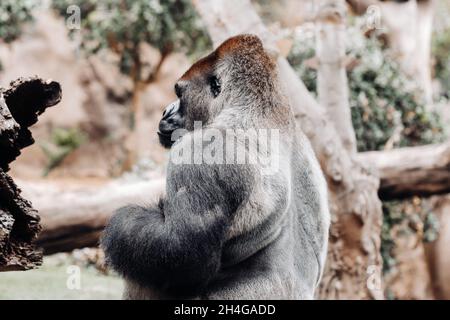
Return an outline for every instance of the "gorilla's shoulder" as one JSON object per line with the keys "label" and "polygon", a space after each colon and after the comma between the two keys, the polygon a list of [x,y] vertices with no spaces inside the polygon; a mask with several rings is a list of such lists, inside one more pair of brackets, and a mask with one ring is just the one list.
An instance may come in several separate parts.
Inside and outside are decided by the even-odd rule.
{"label": "gorilla's shoulder", "polygon": [[[170,189],[174,190],[187,189],[193,190],[207,194],[213,193],[226,195],[229,201],[238,202],[242,201],[249,195],[255,184],[255,169],[251,166],[244,164],[227,164],[225,156],[219,161],[212,161],[204,155],[208,152],[205,148],[211,147],[211,141],[200,141],[200,145],[194,146],[200,140],[194,140],[199,137],[193,131],[184,136],[172,146],[167,172],[167,183]],[[219,142],[215,147],[219,148],[222,146]]]}

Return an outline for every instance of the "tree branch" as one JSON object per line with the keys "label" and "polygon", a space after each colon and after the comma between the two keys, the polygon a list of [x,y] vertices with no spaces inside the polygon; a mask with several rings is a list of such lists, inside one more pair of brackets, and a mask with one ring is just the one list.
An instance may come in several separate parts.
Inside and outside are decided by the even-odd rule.
{"label": "tree branch", "polygon": [[356,156],[360,161],[371,165],[377,169],[381,180],[380,185],[379,196],[383,199],[399,199],[414,196],[427,196],[448,193],[450,192],[450,142],[442,144],[403,148],[386,151],[376,151],[360,153]]}
{"label": "tree branch", "polygon": [[317,86],[319,103],[326,108],[330,118],[333,122],[346,150],[351,153],[356,153],[356,138],[351,119],[349,100],[349,93],[347,75],[345,67],[345,61],[346,55],[345,44],[346,30],[345,19],[347,10],[344,0],[322,0],[318,2],[319,4],[319,9],[315,24],[316,28],[316,53],[319,63],[317,73]]}
{"label": "tree branch", "polygon": [[378,4],[380,3],[376,0],[346,0],[347,3],[355,14],[357,15],[361,15],[365,14],[369,6]]}
{"label": "tree branch", "polygon": [[130,182],[116,181],[108,184],[88,187],[84,184],[80,187],[72,186],[66,182],[62,184],[54,183],[34,183],[20,182],[26,196],[33,201],[34,206],[39,210],[43,229],[36,242],[37,246],[43,248],[45,254],[68,251],[78,248],[93,246],[97,246],[102,230],[114,212],[121,207],[132,203],[145,205],[158,200],[158,197],[164,193],[165,179],[157,179],[152,181]]}

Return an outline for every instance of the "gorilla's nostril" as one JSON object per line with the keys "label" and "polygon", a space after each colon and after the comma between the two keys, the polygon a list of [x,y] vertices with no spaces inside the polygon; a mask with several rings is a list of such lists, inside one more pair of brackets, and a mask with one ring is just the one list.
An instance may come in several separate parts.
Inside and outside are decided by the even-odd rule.
{"label": "gorilla's nostril", "polygon": [[177,99],[177,101],[172,103],[168,106],[166,108],[163,113],[162,119],[167,119],[171,117],[179,111],[179,102]]}
{"label": "gorilla's nostril", "polygon": [[159,129],[158,127],[160,133],[166,135],[171,134],[173,131],[173,126],[165,120],[162,120],[159,125]]}
{"label": "gorilla's nostril", "polygon": [[166,107],[165,111],[163,112],[163,116],[159,124],[159,135],[169,136],[177,129],[182,127],[182,120],[183,120],[182,116],[179,112],[180,102],[177,100]]}

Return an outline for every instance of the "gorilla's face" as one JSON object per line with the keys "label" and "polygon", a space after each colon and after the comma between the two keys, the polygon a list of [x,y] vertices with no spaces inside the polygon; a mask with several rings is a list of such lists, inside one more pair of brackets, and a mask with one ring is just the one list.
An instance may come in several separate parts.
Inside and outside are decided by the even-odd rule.
{"label": "gorilla's face", "polygon": [[173,145],[175,139],[173,134],[175,130],[180,129],[193,130],[194,126],[194,121],[198,121],[205,125],[211,117],[211,113],[215,107],[212,107],[213,101],[221,94],[221,82],[214,70],[214,64],[216,60],[216,55],[214,51],[212,54],[200,60],[191,67],[177,82],[174,88],[178,99],[167,106],[163,113],[162,119],[160,120],[158,133],[160,142],[164,147],[169,148]]}
{"label": "gorilla's face", "polygon": [[261,42],[255,35],[240,35],[227,40],[209,55],[198,61],[175,83],[175,92],[178,99],[166,108],[160,121],[158,134],[161,144],[168,149],[173,145],[176,137],[180,137],[179,133],[173,134],[178,129],[194,130],[194,122],[201,122],[202,126],[210,124],[225,107],[229,107],[236,104],[245,105],[264,95],[270,95],[270,92],[265,92],[263,83],[269,81],[274,78],[274,73],[275,64],[265,51]]}

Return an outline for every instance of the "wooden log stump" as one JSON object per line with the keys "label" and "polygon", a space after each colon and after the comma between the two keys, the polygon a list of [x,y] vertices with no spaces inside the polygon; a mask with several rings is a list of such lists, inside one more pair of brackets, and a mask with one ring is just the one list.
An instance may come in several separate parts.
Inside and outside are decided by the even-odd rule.
{"label": "wooden log stump", "polygon": [[61,88],[58,82],[46,81],[36,77],[31,78],[21,78],[11,83],[9,88],[5,89],[0,88],[0,271],[25,270],[33,268],[40,265],[42,261],[42,253],[34,248],[33,242],[41,229],[37,212],[28,201],[21,196],[21,191],[7,173],[9,169],[9,164],[19,156],[21,149],[34,143],[29,127],[37,122],[39,115],[43,113],[45,109],[58,103],[61,98]]}

